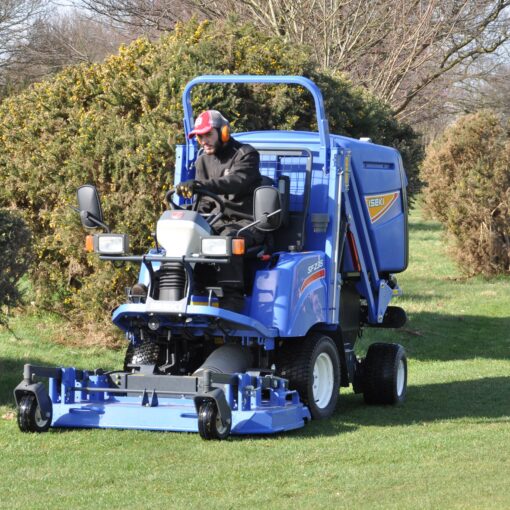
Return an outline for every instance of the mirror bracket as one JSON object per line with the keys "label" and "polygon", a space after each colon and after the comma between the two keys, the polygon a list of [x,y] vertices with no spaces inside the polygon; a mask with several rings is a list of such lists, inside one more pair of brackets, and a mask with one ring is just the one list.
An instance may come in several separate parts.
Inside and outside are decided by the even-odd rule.
{"label": "mirror bracket", "polygon": [[[95,225],[104,229],[106,233],[110,233],[110,228],[104,223],[97,218],[91,213],[88,211],[86,211],[82,210],[84,211],[79,211],[80,213],[80,217],[83,225],[85,226],[86,223],[90,223],[91,222],[95,224]],[[91,227],[94,228],[96,227]]]}

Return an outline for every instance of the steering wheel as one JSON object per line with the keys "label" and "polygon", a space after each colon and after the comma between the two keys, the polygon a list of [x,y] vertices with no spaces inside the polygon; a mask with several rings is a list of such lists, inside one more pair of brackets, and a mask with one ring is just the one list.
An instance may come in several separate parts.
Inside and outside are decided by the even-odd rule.
{"label": "steering wheel", "polygon": [[[203,197],[208,197],[212,199],[219,208],[219,212],[208,216],[203,215],[206,220],[211,226],[219,220],[223,215],[225,208],[225,202],[221,197],[205,189],[197,189],[194,194],[191,210],[194,211],[198,211],[198,207]],[[187,210],[189,209],[176,204],[172,200],[172,198],[175,193],[175,189],[171,189],[166,193],[165,198],[167,201],[171,210]]]}

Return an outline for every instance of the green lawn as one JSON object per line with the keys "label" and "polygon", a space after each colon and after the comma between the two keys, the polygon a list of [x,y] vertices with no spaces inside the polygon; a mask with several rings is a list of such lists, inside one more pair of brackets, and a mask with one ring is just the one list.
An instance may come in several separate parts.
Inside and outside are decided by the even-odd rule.
{"label": "green lawn", "polygon": [[464,280],[447,257],[439,225],[421,219],[418,210],[411,215],[411,267],[398,279],[406,295],[398,300],[408,312],[410,320],[403,331],[367,331],[360,345],[361,350],[374,339],[394,340],[406,346],[409,356],[409,386],[407,403],[399,408],[366,407],[361,396],[345,390],[334,418],[324,422],[312,422],[301,430],[274,437],[250,438],[234,437],[224,442],[204,442],[198,435],[108,430],[54,430],[42,435],[20,434],[13,416],[12,388],[20,381],[24,362],[111,368],[120,366],[123,354],[100,349],[67,348],[51,343],[52,333],[60,324],[49,318],[18,318],[11,324],[19,339],[0,330],[0,508],[223,508],[431,508],[510,508],[510,278]]}

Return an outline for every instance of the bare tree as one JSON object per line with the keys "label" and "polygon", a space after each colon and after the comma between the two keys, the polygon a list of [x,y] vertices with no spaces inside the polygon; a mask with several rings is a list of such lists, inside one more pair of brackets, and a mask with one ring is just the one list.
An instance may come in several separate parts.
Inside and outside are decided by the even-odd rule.
{"label": "bare tree", "polygon": [[317,62],[324,67],[348,72],[352,79],[372,90],[377,96],[389,103],[400,116],[409,115],[417,104],[416,100],[432,84],[443,80],[446,74],[451,73],[485,55],[496,52],[510,37],[509,0],[254,0],[196,0],[198,5],[209,15],[231,9],[235,9],[262,27],[291,41],[306,43],[311,47]]}
{"label": "bare tree", "polygon": [[[459,82],[454,94],[450,97],[450,108],[455,115],[474,113],[481,109],[490,109],[494,111],[504,118],[510,121],[510,65],[499,65],[494,68],[495,64],[489,61],[484,67],[478,76],[474,73],[461,82]],[[484,68],[490,65],[492,69],[489,75]]]}
{"label": "bare tree", "polygon": [[18,61],[19,47],[26,38],[27,32],[34,21],[43,14],[46,6],[46,0],[2,0],[0,3],[0,70],[8,67]]}
{"label": "bare tree", "polygon": [[236,13],[241,20],[251,21],[267,33],[277,34],[290,42],[302,43],[308,46],[316,62],[323,68],[345,72],[356,82],[372,91],[376,96],[389,103],[401,118],[413,118],[420,117],[430,101],[438,100],[479,59],[496,52],[510,37],[509,0],[80,0],[92,11],[131,31],[152,35],[172,28],[176,21],[186,19],[193,15],[203,18],[225,18],[228,13]]}
{"label": "bare tree", "polygon": [[38,21],[32,26],[24,48],[24,56],[27,64],[37,64],[48,67],[49,73],[60,69],[67,65],[96,62],[101,60],[106,56],[117,51],[118,47],[126,38],[108,28],[101,23],[76,11],[69,13]]}
{"label": "bare tree", "polygon": [[31,20],[23,32],[23,36],[11,44],[9,53],[11,57],[0,75],[4,91],[16,91],[26,85],[58,72],[68,65],[97,62],[103,59],[108,55],[116,52],[120,44],[127,41],[126,36],[115,31],[94,19],[89,14],[75,10],[59,11],[51,10],[49,5],[47,10],[39,12],[36,18]]}
{"label": "bare tree", "polygon": [[[197,4],[196,0],[81,0],[82,4],[95,14],[107,19],[116,27],[124,30],[131,34],[142,34],[150,36],[157,35],[174,27],[176,22],[188,19],[194,14],[201,16],[207,11]],[[209,17],[218,17],[214,15]]]}
{"label": "bare tree", "polygon": [[[410,37],[399,39],[394,36],[390,42],[390,58],[385,61],[385,65],[377,70],[371,81],[371,88],[384,91],[383,97],[390,102],[398,113],[403,113],[419,95],[421,95],[433,83],[457,82],[458,78],[471,70],[474,62],[481,58],[498,50],[508,39],[510,34],[506,8],[510,5],[508,1],[453,1],[447,2],[437,2],[433,9],[429,7],[421,13],[414,28],[410,27]],[[433,92],[438,88],[430,87]]]}

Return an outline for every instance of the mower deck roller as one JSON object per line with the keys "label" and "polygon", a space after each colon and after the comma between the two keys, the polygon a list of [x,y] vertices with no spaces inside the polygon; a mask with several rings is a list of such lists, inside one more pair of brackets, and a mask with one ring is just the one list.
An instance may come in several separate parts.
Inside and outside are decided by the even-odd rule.
{"label": "mower deck roller", "polygon": [[[351,386],[368,404],[393,405],[404,402],[407,386],[407,363],[404,349],[397,344],[373,344],[365,357],[358,357],[355,344],[363,327],[396,328],[405,325],[405,311],[389,303],[402,293],[394,275],[407,269],[408,251],[406,178],[401,158],[395,149],[329,133],[321,92],[311,80],[296,76],[227,76],[200,76],[186,86],[183,97],[185,135],[191,131],[193,123],[191,92],[195,86],[206,83],[286,84],[303,87],[313,95],[319,132],[265,131],[233,134],[236,139],[258,149],[264,184],[254,191],[253,227],[265,233],[265,241],[243,253],[231,238],[219,236],[213,227],[227,206],[223,198],[202,189],[190,200],[177,199],[173,191],[167,192],[168,209],[159,219],[156,231],[157,243],[143,255],[128,254],[128,235],[110,233],[103,217],[98,193],[92,184],[78,189],[78,207],[84,228],[103,228],[105,233],[94,234],[94,248],[102,260],[140,265],[139,277],[124,302],[114,310],[111,321],[125,333],[128,344],[123,370],[113,371],[25,366],[23,381],[15,388],[19,428],[25,432],[44,432],[53,427],[116,428],[198,432],[204,439],[223,439],[232,434],[271,434],[299,428],[309,420],[329,418],[334,414],[341,387]],[[243,308],[235,312],[223,307],[224,288],[198,285],[194,275],[215,272],[238,256],[244,256],[245,282]],[[186,145],[176,147],[175,183],[195,178],[196,142],[187,138]],[[218,213],[202,214],[198,206],[203,196],[216,203]]]}

